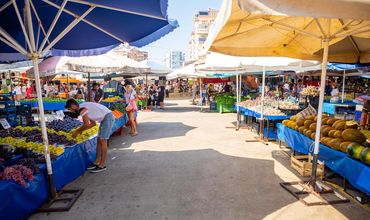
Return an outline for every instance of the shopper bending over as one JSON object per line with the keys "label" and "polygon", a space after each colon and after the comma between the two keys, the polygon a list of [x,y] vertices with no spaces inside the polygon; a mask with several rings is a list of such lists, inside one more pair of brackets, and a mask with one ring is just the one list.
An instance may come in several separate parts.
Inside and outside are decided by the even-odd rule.
{"label": "shopper bending over", "polygon": [[132,137],[138,135],[137,127],[135,119],[135,111],[136,113],[138,109],[136,105],[136,93],[132,86],[132,85],[128,84],[130,85],[126,85],[125,90],[126,91],[124,97],[125,97],[126,105],[127,105],[126,110],[127,113],[129,118],[131,129],[130,133]]}
{"label": "shopper bending over", "polygon": [[98,121],[100,124],[98,134],[98,138],[96,154],[96,160],[92,165],[87,168],[90,172],[95,173],[106,170],[107,147],[107,143],[111,133],[112,127],[114,123],[115,119],[112,113],[108,108],[103,105],[97,103],[91,102],[86,102],[79,104],[75,99],[69,99],[66,103],[65,108],[73,112],[79,113],[80,117],[82,115],[83,125],[73,132],[72,137],[75,137],[80,134],[84,131],[95,126]]}

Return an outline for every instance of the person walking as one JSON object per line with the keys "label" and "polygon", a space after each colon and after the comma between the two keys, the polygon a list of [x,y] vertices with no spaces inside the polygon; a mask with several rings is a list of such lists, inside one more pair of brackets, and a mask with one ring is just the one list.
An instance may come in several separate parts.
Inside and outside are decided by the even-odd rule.
{"label": "person walking", "polygon": [[163,110],[164,108],[164,102],[165,92],[165,88],[162,83],[161,83],[159,87],[158,88],[158,99],[157,106],[159,106],[159,108]]}
{"label": "person walking", "polygon": [[130,135],[133,136],[134,136],[138,135],[137,126],[135,118],[135,113],[136,113],[138,109],[135,100],[136,102],[136,93],[134,89],[131,84],[129,84],[125,86],[125,93],[124,95],[127,107],[126,106],[126,111],[128,115],[131,129],[130,131]]}
{"label": "person walking", "polygon": [[96,158],[92,165],[87,168],[91,173],[97,173],[106,170],[106,163],[108,147],[108,141],[110,137],[112,129],[115,119],[112,113],[108,108],[103,105],[93,102],[85,102],[80,104],[74,99],[69,99],[66,103],[65,108],[72,112],[78,113],[82,118],[84,124],[72,133],[72,137],[75,138],[84,131],[93,127],[96,125],[96,121],[100,123],[98,134],[97,146],[96,153]]}

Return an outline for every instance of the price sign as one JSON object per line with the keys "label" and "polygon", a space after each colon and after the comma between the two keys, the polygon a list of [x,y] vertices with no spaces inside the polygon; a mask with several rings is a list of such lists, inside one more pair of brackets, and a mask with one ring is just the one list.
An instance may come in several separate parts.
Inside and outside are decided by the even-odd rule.
{"label": "price sign", "polygon": [[8,122],[5,118],[1,118],[3,119],[0,119],[0,123],[4,129],[9,129],[11,127]]}

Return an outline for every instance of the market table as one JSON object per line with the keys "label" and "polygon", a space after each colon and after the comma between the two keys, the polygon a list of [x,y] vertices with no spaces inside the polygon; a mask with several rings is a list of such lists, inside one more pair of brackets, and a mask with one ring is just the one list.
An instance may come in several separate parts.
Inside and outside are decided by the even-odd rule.
{"label": "market table", "polygon": [[323,105],[323,112],[328,114],[335,115],[337,113],[337,109],[340,108],[351,109],[355,110],[356,104],[356,103],[350,101],[346,101],[342,103],[332,103],[324,102]]}
{"label": "market table", "polygon": [[[48,199],[48,184],[45,164],[39,164],[39,165],[41,171],[35,175],[33,180],[27,183],[26,187],[24,188],[11,181],[0,181],[0,219],[9,219],[10,216],[13,219],[25,219],[42,205]],[[96,154],[97,137],[95,136],[90,139],[83,142],[72,147],[66,147],[65,151],[62,155],[58,156],[56,160],[52,162],[53,171],[55,186],[57,190],[61,189],[67,184],[73,181],[85,173],[87,167],[95,160]],[[125,114],[116,120],[112,130],[111,134],[117,129],[121,127],[127,123],[128,119],[127,115]]]}
{"label": "market table", "polygon": [[[350,157],[346,154],[342,152],[335,150],[324,145],[320,144],[319,160],[324,162],[326,166],[343,177],[347,180],[354,186],[360,190],[370,196],[370,166],[367,165]],[[309,138],[295,130],[289,128],[281,124],[278,124],[278,138],[283,141],[295,151],[305,154],[312,152],[313,148],[314,140]]]}
{"label": "market table", "polygon": [[[277,132],[276,132],[272,130],[271,132],[269,125],[271,120],[272,121],[281,121],[287,119],[288,119],[292,116],[288,115],[277,115],[279,116],[264,115],[264,118],[267,122],[267,127],[266,129],[264,128],[264,136],[266,136],[268,140],[269,138],[276,139],[277,137]],[[239,111],[245,116],[249,117],[253,117],[257,119],[259,119],[261,118],[261,114],[259,113],[242,106],[239,106]],[[236,110],[236,106],[234,104],[234,110]],[[266,132],[267,135],[265,135]]]}

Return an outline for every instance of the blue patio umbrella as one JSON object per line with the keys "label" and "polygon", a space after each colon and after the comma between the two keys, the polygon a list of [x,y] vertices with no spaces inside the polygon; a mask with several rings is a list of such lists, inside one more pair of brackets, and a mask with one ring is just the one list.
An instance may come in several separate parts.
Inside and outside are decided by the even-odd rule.
{"label": "blue patio umbrella", "polygon": [[140,47],[148,44],[158,39],[178,27],[177,21],[168,19],[167,14],[167,0],[147,0],[143,1],[131,0],[0,0],[0,62],[10,62],[27,59],[33,60],[41,127],[45,148],[46,165],[51,187],[51,195],[56,196],[52,180],[52,172],[45,121],[38,67],[37,62],[38,58],[48,55],[61,56],[85,56],[102,54],[122,43],[127,43],[131,45]]}

